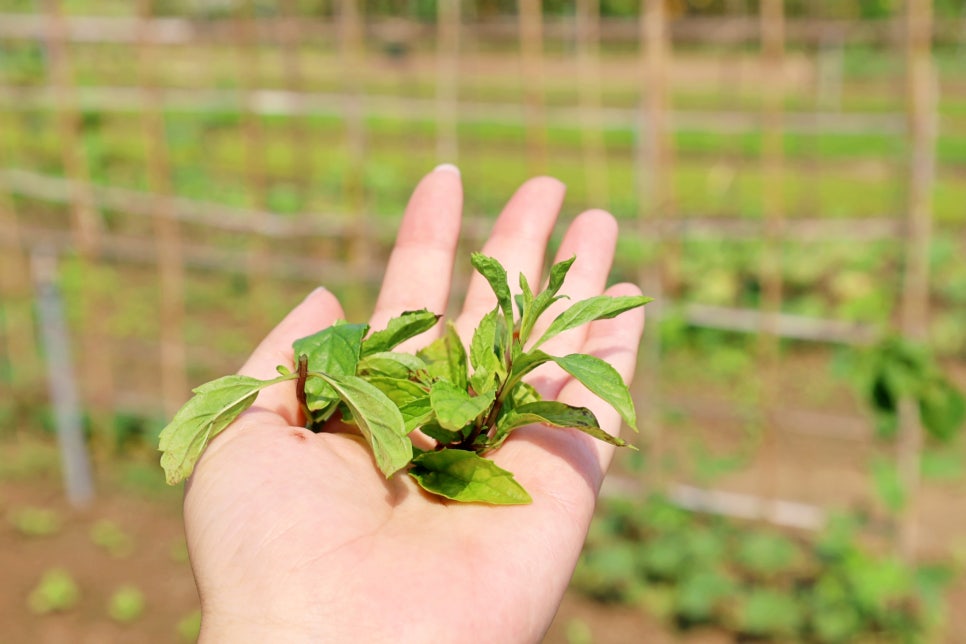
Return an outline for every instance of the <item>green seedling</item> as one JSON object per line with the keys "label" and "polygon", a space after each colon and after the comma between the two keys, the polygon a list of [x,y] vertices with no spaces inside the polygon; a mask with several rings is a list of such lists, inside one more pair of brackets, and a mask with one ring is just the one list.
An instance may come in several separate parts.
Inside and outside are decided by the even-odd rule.
{"label": "green seedling", "polygon": [[[575,302],[552,320],[537,338],[531,338],[541,316],[564,296],[558,294],[575,257],[552,266],[547,288],[535,295],[522,274],[519,279],[521,294],[512,297],[505,269],[497,260],[475,252],[471,264],[486,279],[496,295],[497,306],[480,320],[467,350],[450,322],[441,337],[414,355],[393,351],[399,344],[434,327],[441,317],[426,310],[409,311],[389,321],[386,328],[369,334],[369,325],[342,322],[293,343],[296,362],[292,367],[278,366],[279,377],[265,381],[242,375],[226,376],[200,386],[160,435],[161,464],[171,485],[189,476],[207,443],[252,405],[261,389],[285,381],[296,381],[296,397],[306,419],[306,427],[318,433],[334,418],[356,426],[371,448],[377,466],[387,478],[405,469],[425,491],[456,501],[507,504],[529,503],[532,499],[511,474],[484,456],[500,447],[516,429],[534,424],[574,429],[616,446],[630,445],[604,431],[592,410],[543,399],[523,378],[540,366],[552,362],[616,409],[627,425],[636,431],[636,416],[630,393],[619,373],[603,359],[588,354],[550,355],[540,348],[557,335],[593,321],[611,318],[652,301],[644,296],[598,296]],[[437,442],[434,450],[415,449],[409,435],[416,429]]]}
{"label": "green seedling", "polygon": [[134,539],[114,522],[107,519],[97,521],[90,529],[89,536],[92,542],[113,557],[121,558],[129,556],[134,550]]}
{"label": "green seedling", "polygon": [[48,536],[58,533],[62,527],[62,519],[56,511],[50,509],[33,507],[24,507],[11,513],[9,519],[11,524],[20,534],[30,537],[39,537]]}
{"label": "green seedling", "polygon": [[200,634],[201,622],[201,614],[200,610],[195,610],[181,618],[176,625],[176,630],[180,641],[188,643],[192,643],[197,642]]}
{"label": "green seedling", "polygon": [[143,594],[137,586],[129,585],[123,585],[116,590],[109,599],[108,606],[108,614],[114,620],[120,623],[130,623],[137,620],[143,613],[145,608],[145,599]]}
{"label": "green seedling", "polygon": [[34,614],[41,615],[69,610],[77,604],[81,596],[80,590],[73,578],[66,570],[59,568],[54,568],[45,572],[37,586],[31,592],[28,597],[28,607]]}
{"label": "green seedling", "polygon": [[182,537],[172,540],[169,547],[169,557],[173,562],[181,564],[189,562],[189,554],[186,540]]}

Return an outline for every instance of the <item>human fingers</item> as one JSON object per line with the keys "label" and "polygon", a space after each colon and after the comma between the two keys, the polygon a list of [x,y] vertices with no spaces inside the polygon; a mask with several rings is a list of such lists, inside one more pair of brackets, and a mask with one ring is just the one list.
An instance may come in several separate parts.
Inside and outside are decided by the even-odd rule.
{"label": "human fingers", "polygon": [[[238,373],[261,379],[268,379],[277,375],[276,366],[282,365],[293,369],[294,359],[292,344],[295,340],[310,335],[330,326],[337,320],[344,318],[342,307],[332,293],[321,287],[312,292],[275,327],[257,347]],[[299,411],[295,393],[295,382],[288,381],[260,390],[255,406],[277,412],[290,424],[297,424],[299,420]]]}
{"label": "human fingers", "polygon": [[[512,291],[517,289],[518,274],[524,274],[532,285],[539,282],[546,246],[558,215],[566,190],[564,184],[550,177],[537,177],[527,181],[518,189],[499,216],[488,240],[481,251],[485,254],[495,258],[506,268]],[[470,281],[462,311],[457,321],[457,327],[462,337],[468,338],[482,317],[495,306],[496,300],[486,280],[475,272]]]}
{"label": "human fingers", "polygon": [[[532,425],[517,430],[493,456],[494,461],[511,471],[520,473],[521,483],[533,494],[546,493],[572,507],[591,506],[613,454],[614,447],[575,430]],[[644,309],[637,308],[610,319],[592,322],[580,347],[574,350],[595,356],[609,363],[628,385],[632,380],[637,362],[637,355],[644,324]],[[622,419],[613,407],[588,390],[578,381],[568,376],[560,385],[557,399],[567,405],[589,408],[598,419],[601,428],[614,437],[619,434]],[[619,284],[604,291],[607,296],[640,295],[640,290],[632,284]]]}
{"label": "human fingers", "polygon": [[[459,236],[462,205],[462,187],[458,170],[452,165],[441,165],[422,179],[409,200],[388,264],[384,280],[370,324],[377,330],[384,328],[389,319],[405,311],[425,308],[437,314],[445,314],[450,288],[454,258]],[[423,336],[403,343],[398,350],[405,351],[426,344],[427,338]],[[435,330],[425,335],[439,334]]]}

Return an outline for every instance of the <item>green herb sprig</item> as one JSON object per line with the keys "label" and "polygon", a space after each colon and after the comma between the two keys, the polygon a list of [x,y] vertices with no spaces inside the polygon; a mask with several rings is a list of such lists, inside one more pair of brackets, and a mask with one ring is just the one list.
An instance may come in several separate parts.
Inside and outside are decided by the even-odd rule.
{"label": "green herb sprig", "polygon": [[[497,306],[485,315],[474,332],[468,352],[450,321],[441,337],[413,355],[394,351],[399,344],[432,328],[441,316],[425,310],[408,311],[389,321],[386,328],[369,334],[369,325],[341,322],[293,343],[295,365],[278,367],[279,376],[268,381],[240,375],[226,376],[201,385],[160,435],[161,464],[171,485],[189,477],[206,444],[253,404],[260,389],[285,381],[296,380],[296,395],[309,429],[319,433],[333,417],[356,426],[371,448],[378,468],[388,478],[404,469],[426,491],[452,500],[498,504],[525,504],[533,500],[513,476],[485,456],[502,445],[515,429],[536,423],[559,428],[572,428],[615,446],[630,446],[627,442],[604,431],[591,409],[545,400],[523,378],[538,366],[553,362],[615,408],[627,425],[637,431],[633,400],[620,374],[604,360],[588,354],[550,355],[539,348],[553,337],[587,323],[614,317],[652,301],[644,296],[598,296],[578,301],[558,315],[535,341],[529,342],[537,321],[554,303],[566,297],[558,294],[575,257],[552,266],[546,290],[534,294],[522,273],[519,278],[520,294],[512,297],[505,269],[496,259],[474,252],[472,266],[487,280],[497,297]],[[409,435],[416,429],[436,441],[435,449],[425,451],[414,447]]]}

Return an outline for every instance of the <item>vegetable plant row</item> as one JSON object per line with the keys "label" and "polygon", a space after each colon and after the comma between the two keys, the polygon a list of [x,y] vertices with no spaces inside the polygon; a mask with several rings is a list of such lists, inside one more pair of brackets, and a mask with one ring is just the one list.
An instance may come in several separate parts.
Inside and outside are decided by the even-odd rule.
{"label": "vegetable plant row", "polygon": [[[520,294],[512,297],[505,268],[495,259],[475,252],[471,263],[495,291],[497,306],[483,317],[473,334],[468,352],[450,321],[440,338],[414,354],[394,351],[401,343],[434,327],[441,317],[427,310],[407,311],[389,321],[386,328],[369,334],[369,325],[341,322],[293,343],[295,364],[278,366],[279,376],[265,381],[242,375],[229,375],[201,385],[160,435],[161,464],[171,485],[188,477],[207,444],[253,404],[260,390],[281,382],[296,380],[296,395],[309,429],[319,433],[334,419],[356,426],[372,450],[376,466],[388,478],[404,470],[426,491],[452,500],[498,504],[525,504],[532,499],[512,475],[487,457],[521,427],[538,423],[554,428],[572,428],[616,446],[630,446],[602,428],[592,410],[542,398],[524,377],[542,364],[554,363],[616,409],[627,425],[636,431],[636,416],[629,390],[619,373],[608,362],[589,354],[552,355],[541,349],[551,338],[587,323],[613,317],[646,304],[651,298],[640,296],[597,296],[575,302],[553,319],[539,337],[530,342],[539,319],[556,302],[566,297],[558,293],[575,257],[552,266],[546,289],[535,294],[522,273],[519,278]],[[425,450],[414,446],[410,436],[416,429],[435,441],[435,448]]]}

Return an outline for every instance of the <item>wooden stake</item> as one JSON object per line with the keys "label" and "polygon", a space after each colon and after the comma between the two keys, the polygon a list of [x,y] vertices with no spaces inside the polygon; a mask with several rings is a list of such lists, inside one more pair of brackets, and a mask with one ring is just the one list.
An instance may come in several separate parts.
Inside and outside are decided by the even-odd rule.
{"label": "wooden stake", "polygon": [[35,289],[38,295],[38,314],[47,366],[49,395],[56,425],[66,494],[71,505],[78,509],[88,506],[94,497],[94,488],[90,460],[84,438],[81,405],[77,389],[70,343],[62,297],[57,286],[57,257],[37,249],[31,259],[32,273],[36,282]]}
{"label": "wooden stake", "polygon": [[170,162],[163,114],[159,111],[163,101],[156,78],[151,78],[157,65],[150,24],[153,0],[140,0],[138,10],[140,21],[138,50],[144,103],[141,112],[142,128],[145,139],[148,186],[154,194],[153,223],[158,264],[160,323],[160,364],[161,398],[164,412],[167,417],[173,416],[184,402],[189,392],[184,337],[184,273],[180,229],[173,207]]}
{"label": "wooden stake", "polygon": [[[343,76],[344,114],[347,156],[343,188],[347,213],[357,223],[348,245],[350,273],[357,275],[363,274],[368,266],[371,252],[371,245],[367,237],[368,232],[365,191],[365,164],[366,146],[365,115],[363,106],[365,57],[363,34],[363,20],[358,0],[339,0],[339,11],[340,53]],[[343,302],[349,311],[361,308],[367,301],[362,287],[350,290]]]}
{"label": "wooden stake", "polygon": [[601,110],[599,43],[599,15],[600,9],[599,0],[576,0],[575,27],[581,127],[585,179],[589,204],[596,207],[609,208],[609,197],[607,155],[599,117]]}
{"label": "wooden stake", "polygon": [[[664,298],[669,292],[673,293],[676,277],[668,268],[676,267],[679,244],[668,239],[665,234],[669,218],[674,210],[673,174],[669,116],[667,70],[670,48],[668,17],[663,0],[643,0],[640,7],[641,73],[640,89],[644,97],[639,115],[636,148],[636,182],[638,237],[653,242],[658,254],[656,265],[641,263],[638,281],[644,291],[656,299],[647,310],[648,323],[643,342],[642,358],[643,362],[641,385],[644,392],[642,407],[645,411],[642,436],[648,455],[648,465],[644,473],[644,483],[649,489],[660,490],[664,485],[662,466],[666,450],[660,406],[662,383],[660,376],[662,355],[659,329]],[[643,234],[650,218],[658,224],[649,236]]]}
{"label": "wooden stake", "polygon": [[437,80],[436,85],[436,107],[437,159],[441,162],[458,163],[458,110],[461,16],[461,0],[437,0],[437,38],[436,61]]}
{"label": "wooden stake", "polygon": [[525,108],[527,155],[530,174],[544,174],[547,170],[547,149],[546,112],[544,102],[544,48],[542,3],[538,0],[518,0],[518,21],[523,89]]}
{"label": "wooden stake", "polygon": [[785,28],[783,0],[761,0],[760,16],[762,84],[762,113],[763,127],[762,138],[763,214],[764,234],[761,254],[760,277],[762,288],[761,308],[762,312],[758,338],[759,363],[763,376],[760,380],[760,396],[763,421],[761,458],[762,462],[762,498],[780,497],[780,479],[779,472],[780,446],[776,430],[776,419],[766,412],[781,395],[777,375],[780,369],[779,340],[779,327],[783,295],[782,250],[784,239],[784,156],[783,137]]}
{"label": "wooden stake", "polygon": [[[248,0],[244,6],[244,16],[233,21],[236,57],[243,100],[240,107],[244,140],[244,155],[245,177],[252,195],[252,206],[257,218],[263,225],[266,220],[268,208],[268,179],[265,166],[265,153],[266,141],[260,115],[253,108],[251,101],[253,94],[260,89],[260,60],[259,49],[261,45],[258,35],[253,0]],[[254,337],[260,337],[274,321],[269,316],[271,292],[266,272],[266,242],[264,236],[257,233],[248,238],[249,261],[247,269],[248,287],[249,320]]]}
{"label": "wooden stake", "polygon": [[301,103],[305,93],[305,81],[301,55],[304,46],[297,1],[293,0],[283,0],[281,6],[285,14],[279,23],[276,39],[282,53],[286,89],[300,102],[290,120],[289,134],[295,169],[292,178],[296,181],[301,199],[303,210],[307,207],[312,192],[314,167],[313,154],[315,147],[312,143],[311,130],[305,110]]}
{"label": "wooden stake", "polygon": [[[901,332],[908,341],[924,344],[928,339],[929,297],[929,252],[932,236],[932,192],[935,181],[935,150],[938,125],[936,80],[932,56],[933,9],[931,0],[906,0],[906,75],[909,145],[909,178],[905,244],[905,260],[901,309]],[[923,431],[917,405],[911,399],[900,403],[900,430],[897,448],[897,465],[907,501],[900,517],[899,550],[908,561],[915,560],[919,543],[918,494],[921,483],[920,468],[923,440]]]}
{"label": "wooden stake", "polygon": [[57,111],[61,156],[65,173],[72,186],[71,203],[71,227],[80,270],[87,279],[82,280],[80,298],[83,303],[81,326],[81,363],[88,396],[95,414],[112,411],[115,392],[112,349],[103,328],[106,323],[106,303],[101,302],[92,283],[92,274],[98,257],[102,223],[91,194],[90,170],[84,150],[73,74],[66,48],[67,28],[58,0],[43,0],[46,23],[46,41],[51,78],[57,98]]}

